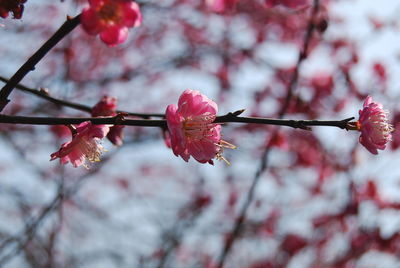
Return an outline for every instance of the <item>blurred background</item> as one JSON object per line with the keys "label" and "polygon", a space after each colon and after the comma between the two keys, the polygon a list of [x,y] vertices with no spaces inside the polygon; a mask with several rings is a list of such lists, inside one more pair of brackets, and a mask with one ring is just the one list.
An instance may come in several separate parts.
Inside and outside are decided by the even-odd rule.
{"label": "blurred background", "polygon": [[[217,161],[214,166],[201,164],[192,159],[187,163],[176,157],[164,143],[162,130],[153,128],[124,127],[124,144],[117,148],[105,139],[102,161],[86,169],[49,161],[51,154],[70,138],[62,127],[14,125],[0,124],[0,267],[167,267],[176,268],[363,267],[400,267],[400,171],[398,167],[400,136],[395,131],[392,143],[375,157],[357,142],[359,133],[328,127],[315,128],[311,131],[261,125],[232,123],[223,125],[223,139],[238,146],[237,150],[225,150],[224,155],[232,165]],[[176,102],[186,88],[198,90],[218,103],[220,115],[246,108],[244,115],[277,118],[339,120],[357,115],[366,96],[370,95],[388,110],[393,124],[398,125],[400,92],[400,35],[399,2],[395,0],[265,0],[225,1],[226,7],[218,10],[212,0],[138,1],[143,17],[142,26],[130,30],[128,42],[115,47],[107,47],[96,37],[88,35],[79,27],[59,43],[21,83],[32,89],[46,88],[52,97],[92,106],[105,95],[118,98],[118,109],[141,113],[164,113],[166,106]],[[76,16],[88,1],[68,0],[61,1],[27,0],[22,19],[0,19],[0,76],[7,79],[62,25],[67,15]],[[58,105],[15,89],[5,114],[33,116],[90,116],[86,113]]]}

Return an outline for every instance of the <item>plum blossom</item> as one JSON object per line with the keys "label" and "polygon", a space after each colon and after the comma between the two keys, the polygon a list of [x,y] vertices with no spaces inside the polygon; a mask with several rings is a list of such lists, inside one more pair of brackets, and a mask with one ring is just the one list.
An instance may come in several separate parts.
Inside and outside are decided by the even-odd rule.
{"label": "plum blossom", "polygon": [[60,162],[63,164],[70,162],[74,167],[78,167],[82,165],[87,168],[89,166],[86,164],[87,160],[90,162],[96,162],[100,161],[100,156],[103,151],[105,151],[101,144],[101,140],[105,137],[109,130],[109,126],[105,125],[93,125],[88,121],[80,124],[76,128],[74,127],[73,131],[74,133],[71,141],[65,143],[61,146],[60,150],[52,154],[50,161],[60,158]]}
{"label": "plum blossom", "polygon": [[221,139],[221,125],[214,123],[218,109],[217,104],[198,91],[188,89],[183,92],[179,99],[178,106],[172,104],[167,107],[166,112],[166,118],[169,132],[167,144],[170,144],[173,151],[176,156],[181,156],[187,162],[191,156],[200,163],[208,163],[213,164],[213,157],[229,163],[222,155],[223,148],[228,148],[233,149],[237,147]]}
{"label": "plum blossom", "polygon": [[378,154],[378,149],[383,151],[386,147],[386,145],[392,138],[391,132],[394,130],[392,125],[388,121],[388,112],[385,110],[383,110],[382,104],[373,101],[371,96],[368,96],[364,102],[363,109],[359,111],[359,119],[356,123],[356,127],[361,133],[359,141],[367,150],[373,154]]}
{"label": "plum blossom", "polygon": [[88,0],[90,5],[90,6],[84,9],[81,16],[81,23],[83,28],[88,34],[93,35],[100,34],[100,39],[109,46],[113,46],[122,43],[127,39],[128,33],[128,28],[140,26],[142,18],[139,6],[131,0]]}
{"label": "plum blossom", "polygon": [[[117,115],[116,108],[117,103],[117,99],[112,97],[107,96],[103,96],[101,100],[92,108],[92,116],[94,117],[107,116],[115,116]],[[110,131],[108,132],[107,137],[113,144],[117,146],[121,146],[123,143],[123,130],[124,126],[122,125],[115,125],[110,127]]]}
{"label": "plum blossom", "polygon": [[9,12],[13,13],[13,18],[16,19],[20,19],[22,16],[24,8],[24,2],[25,4],[27,0],[0,0],[0,17],[5,18],[7,18],[9,14]]}

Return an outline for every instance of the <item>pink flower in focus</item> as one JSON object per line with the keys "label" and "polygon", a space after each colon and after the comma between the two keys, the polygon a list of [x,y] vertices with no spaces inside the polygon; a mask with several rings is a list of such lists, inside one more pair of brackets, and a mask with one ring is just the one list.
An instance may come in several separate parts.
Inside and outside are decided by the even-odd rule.
{"label": "pink flower in focus", "polygon": [[[92,109],[92,116],[94,117],[109,116],[113,116],[117,115],[116,109],[117,99],[112,97],[104,96],[103,97]],[[108,132],[107,137],[113,144],[117,146],[121,146],[123,143],[123,131],[122,133],[124,126],[122,125],[115,125],[111,127],[110,126],[110,131]]]}
{"label": "pink flower in focus", "polygon": [[372,97],[368,96],[364,102],[363,109],[359,111],[359,119],[357,123],[357,128],[361,133],[359,140],[362,145],[369,151],[373,154],[378,154],[377,149],[382,150],[386,149],[386,144],[390,141],[392,137],[391,132],[394,130],[392,125],[388,123],[388,112],[383,109],[382,104],[372,101]]}
{"label": "pink flower in focus", "polygon": [[237,0],[206,0],[206,5],[214,12],[223,12],[227,10],[232,9],[235,7]]}
{"label": "pink flower in focus", "polygon": [[83,122],[76,127],[75,132],[71,141],[65,143],[61,146],[60,150],[52,154],[50,161],[60,158],[61,163],[65,164],[69,162],[75,167],[83,166],[87,167],[86,160],[92,162],[96,162],[100,161],[100,155],[104,150],[100,143],[101,139],[103,139],[108,132],[110,128],[106,125],[94,125],[90,122]]}
{"label": "pink flower in focus", "polygon": [[81,23],[83,28],[88,34],[95,35],[100,34],[101,40],[109,46],[113,46],[122,43],[127,39],[128,33],[128,28],[140,26],[142,18],[138,4],[130,0],[88,0],[90,5],[90,6],[84,9],[81,16]]}
{"label": "pink flower in focus", "polygon": [[187,162],[191,156],[199,162],[213,164],[213,158],[221,159],[229,163],[222,155],[223,147],[233,149],[237,147],[221,140],[221,125],[212,122],[215,120],[218,109],[217,104],[198,91],[190,90],[185,90],[179,99],[178,106],[172,104],[167,107],[166,112],[166,118],[168,126],[171,148],[176,156],[181,156]]}

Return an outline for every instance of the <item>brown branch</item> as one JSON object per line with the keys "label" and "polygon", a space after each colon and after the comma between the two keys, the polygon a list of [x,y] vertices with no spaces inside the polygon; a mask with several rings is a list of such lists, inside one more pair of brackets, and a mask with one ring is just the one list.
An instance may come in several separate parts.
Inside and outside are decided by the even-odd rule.
{"label": "brown branch", "polygon": [[17,84],[31,71],[35,69],[35,65],[61,40],[67,35],[75,28],[79,25],[80,21],[80,15],[73,18],[68,17],[66,22],[55,32],[53,36],[49,39],[28,59],[10,79],[6,84],[0,91],[0,113],[10,100],[8,98],[11,93]]}
{"label": "brown branch", "polygon": [[[90,113],[92,112],[92,107],[90,106],[85,105],[60,99],[50,96],[49,92],[47,90],[43,89],[39,90],[33,89],[21,84],[16,84],[15,88],[23,92],[29,93],[41,98],[42,98],[54,104],[59,106],[63,106]],[[129,112],[121,110],[117,110],[117,113],[120,113],[125,114],[130,116],[134,116],[142,118],[159,117],[164,117],[164,114],[160,114],[154,113],[156,114],[137,113]],[[9,80],[1,76],[0,77],[0,81],[1,81],[8,84]]]}
{"label": "brown branch", "polygon": [[[61,118],[57,117],[38,117],[16,116],[0,114],[0,123],[17,124],[42,125],[62,125],[79,124],[83,122],[89,121],[97,125],[101,124],[114,125],[139,126],[146,127],[154,127],[167,128],[167,121],[164,119],[155,120],[147,119],[134,119],[124,118],[121,114],[111,117],[84,117],[80,118],[70,117]],[[279,119],[248,117],[239,117],[234,115],[234,113],[229,113],[226,115],[217,117],[214,123],[246,123],[285,126],[309,130],[311,126],[325,126],[336,127],[349,130],[354,123],[355,122],[349,122],[355,118],[353,117],[341,120],[301,120]]]}

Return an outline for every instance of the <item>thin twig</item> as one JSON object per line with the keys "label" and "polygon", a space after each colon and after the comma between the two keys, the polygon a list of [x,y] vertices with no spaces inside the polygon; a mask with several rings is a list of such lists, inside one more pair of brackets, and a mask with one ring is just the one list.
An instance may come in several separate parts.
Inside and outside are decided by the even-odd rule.
{"label": "thin twig", "polygon": [[35,69],[35,66],[55,45],[67,35],[75,28],[79,25],[80,21],[80,15],[73,18],[68,17],[65,23],[55,32],[53,36],[49,39],[28,59],[10,79],[6,84],[0,91],[0,113],[9,102],[8,97],[11,93],[17,84],[31,71]]}
{"label": "thin twig", "polygon": [[[36,96],[44,99],[56,105],[63,106],[90,113],[91,113],[93,107],[81,104],[60,99],[51,96],[48,91],[44,89],[38,90],[31,88],[21,84],[16,84],[15,88],[23,92],[26,92],[32,94]],[[164,114],[160,114],[156,113],[154,114],[138,113],[129,112],[121,110],[117,110],[117,113],[122,113],[130,116],[134,116],[142,118],[160,117],[160,118],[164,117]],[[3,78],[5,77],[0,76],[0,81],[7,83],[9,82],[9,79]]]}
{"label": "thin twig", "polygon": [[[255,191],[262,174],[267,168],[268,158],[270,150],[270,147],[266,147],[263,153],[259,167],[256,172],[246,196],[244,203],[235,222],[229,237],[224,244],[222,251],[217,261],[217,268],[224,268],[225,261],[236,240],[239,236],[249,208],[254,198]],[[300,51],[295,69],[287,88],[287,94],[283,106],[278,114],[279,118],[283,118],[289,107],[293,94],[293,92],[298,80],[300,67],[303,61],[307,58],[309,45],[315,28],[314,21],[318,13],[319,7],[319,0],[314,0],[313,5],[304,40],[302,50]],[[276,136],[278,131],[276,131],[272,136]],[[347,123],[351,120],[351,118]]]}

